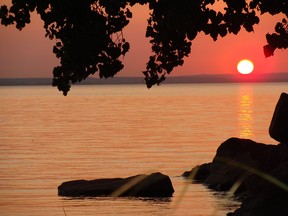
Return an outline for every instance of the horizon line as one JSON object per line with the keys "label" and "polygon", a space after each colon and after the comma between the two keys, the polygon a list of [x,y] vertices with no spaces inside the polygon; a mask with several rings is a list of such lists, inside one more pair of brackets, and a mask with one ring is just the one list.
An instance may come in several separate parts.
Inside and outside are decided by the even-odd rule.
{"label": "horizon line", "polygon": [[[166,77],[166,80],[162,84],[172,84],[199,83],[256,83],[279,82],[288,82],[288,73],[282,72],[284,73],[272,73],[264,74],[264,76],[259,76],[259,74],[242,75],[240,74],[203,74],[171,76]],[[144,77],[126,77],[115,77],[106,79],[102,79],[98,77],[89,77],[79,83],[75,83],[75,85],[94,85],[117,84],[145,84]],[[0,78],[0,86],[10,86],[33,85],[52,85],[53,77],[34,77],[30,78],[26,77],[24,78]]]}

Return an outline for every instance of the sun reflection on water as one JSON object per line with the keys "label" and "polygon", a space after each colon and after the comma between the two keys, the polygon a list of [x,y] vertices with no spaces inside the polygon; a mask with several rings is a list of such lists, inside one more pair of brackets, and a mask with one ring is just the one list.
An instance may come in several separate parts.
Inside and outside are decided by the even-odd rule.
{"label": "sun reflection on water", "polygon": [[242,138],[247,138],[252,139],[254,136],[253,126],[254,116],[253,110],[254,108],[253,93],[253,89],[248,85],[243,85],[245,86],[240,86],[238,99],[239,103],[238,108],[239,106],[238,115],[239,135]]}

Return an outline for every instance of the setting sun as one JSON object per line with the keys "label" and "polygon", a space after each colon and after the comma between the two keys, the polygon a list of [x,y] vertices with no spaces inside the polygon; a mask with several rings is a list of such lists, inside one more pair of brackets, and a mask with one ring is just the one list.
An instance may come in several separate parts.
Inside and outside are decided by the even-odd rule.
{"label": "setting sun", "polygon": [[239,62],[237,66],[237,69],[240,74],[244,74],[244,75],[252,73],[254,68],[254,65],[250,60],[244,59],[240,61]]}

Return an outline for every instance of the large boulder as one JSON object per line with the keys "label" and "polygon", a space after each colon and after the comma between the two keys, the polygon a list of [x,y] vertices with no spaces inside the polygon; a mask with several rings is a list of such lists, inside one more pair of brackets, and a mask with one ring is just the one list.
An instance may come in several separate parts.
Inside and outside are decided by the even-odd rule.
{"label": "large boulder", "polygon": [[257,182],[255,185],[256,177],[251,171],[256,170],[267,173],[274,169],[278,165],[283,161],[287,159],[287,156],[282,156],[279,146],[275,145],[268,145],[260,143],[255,142],[251,140],[247,139],[230,138],[226,141],[220,145],[210,167],[210,174],[203,182],[210,187],[219,190],[228,190],[239,180],[243,181],[242,185],[239,189],[240,191],[247,190],[247,189],[256,191],[259,190]]}
{"label": "large boulder", "polygon": [[288,143],[281,143],[277,145],[269,145],[258,143],[248,139],[230,138],[220,145],[212,162],[195,167],[190,171],[183,174],[184,178],[190,176],[198,169],[199,174],[194,175],[196,180],[212,189],[222,191],[228,191],[233,186],[238,184],[241,185],[236,192],[236,195],[244,195],[242,206],[233,213],[228,214],[232,216],[266,216],[270,215],[281,216],[288,215]]}
{"label": "large boulder", "polygon": [[87,196],[87,197],[108,196],[123,196],[146,197],[171,197],[174,192],[173,186],[169,176],[158,173],[154,173],[150,175],[139,175],[133,176],[126,178],[111,178],[107,179],[85,180],[77,180],[65,182],[61,184],[58,188],[58,196],[80,197]]}
{"label": "large boulder", "polygon": [[212,162],[201,165],[194,168],[190,171],[183,173],[183,177],[187,177],[193,171],[198,168],[198,171],[194,179],[205,184],[212,189],[223,191],[229,190],[239,179],[243,180],[242,186],[239,190],[258,190],[258,184],[254,185],[256,176],[251,174],[251,170],[258,170],[265,173],[269,172],[288,159],[288,154],[285,148],[286,148],[284,144],[274,145],[268,145],[256,142],[248,139],[230,138],[221,144],[217,150],[217,152]]}
{"label": "large boulder", "polygon": [[259,168],[261,165],[267,169],[266,165],[267,159],[271,154],[274,150],[275,146],[271,145],[266,145],[254,142],[254,141],[246,139],[230,138],[224,142],[218,147],[216,155],[211,163],[207,163],[194,167],[191,171],[187,171],[182,174],[183,177],[189,177],[194,176],[193,181],[194,181],[206,184],[209,188],[217,190],[225,191],[230,189],[232,185],[242,177],[247,171],[235,166],[238,164],[245,165],[249,167]]}

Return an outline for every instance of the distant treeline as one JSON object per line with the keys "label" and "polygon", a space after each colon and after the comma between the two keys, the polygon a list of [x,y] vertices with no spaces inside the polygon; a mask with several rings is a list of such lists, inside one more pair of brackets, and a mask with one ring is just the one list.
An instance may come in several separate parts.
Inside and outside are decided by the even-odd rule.
{"label": "distant treeline", "polygon": [[[223,74],[219,75],[211,74],[191,75],[185,76],[172,76],[167,78],[164,84],[169,83],[230,83],[236,83],[247,82],[251,83],[256,82],[288,82],[288,73],[254,74],[256,73],[248,75],[243,75]],[[145,84],[144,77],[115,77],[113,78],[106,79],[92,78],[88,78],[79,85],[88,85],[99,84],[103,85],[106,84]],[[38,85],[52,85],[52,78],[0,78],[0,86]]]}

